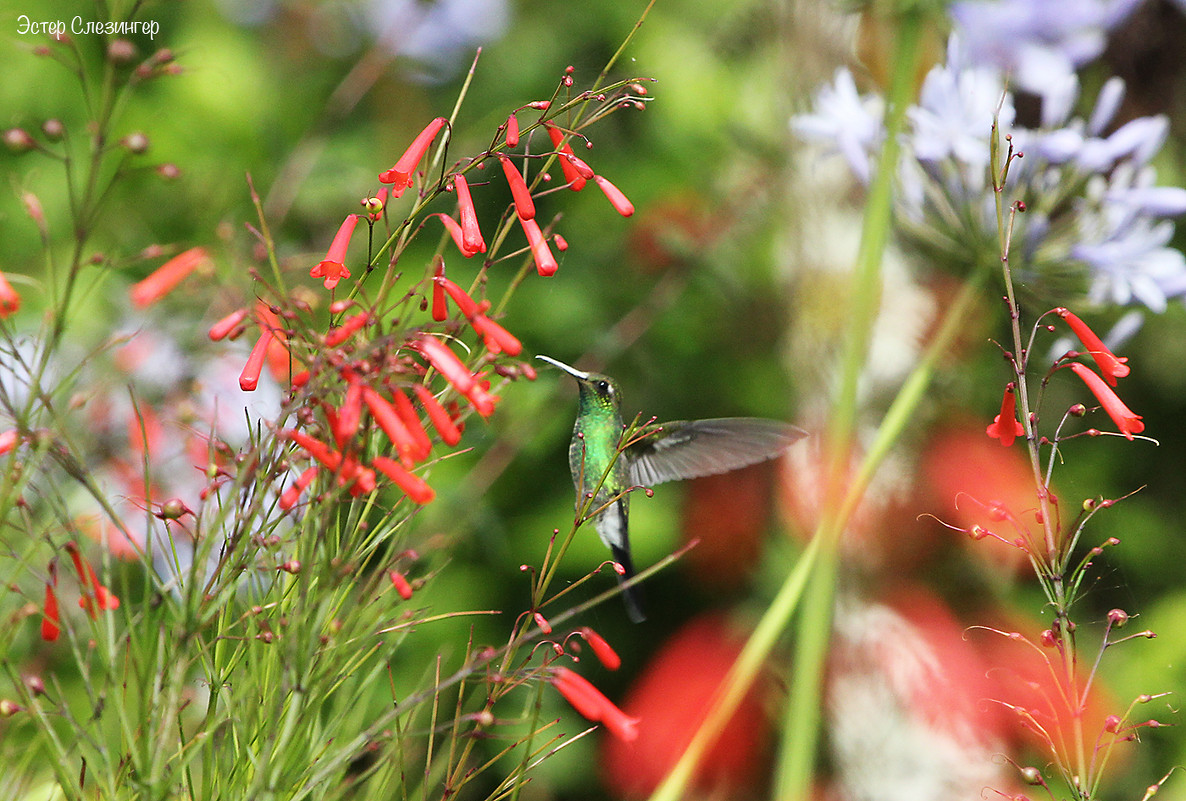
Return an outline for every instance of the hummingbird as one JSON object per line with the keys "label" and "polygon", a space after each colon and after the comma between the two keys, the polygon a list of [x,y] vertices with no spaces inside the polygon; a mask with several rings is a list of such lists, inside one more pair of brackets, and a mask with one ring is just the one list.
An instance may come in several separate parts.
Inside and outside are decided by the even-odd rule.
{"label": "hummingbird", "polygon": [[[536,356],[576,378],[579,389],[578,410],[569,451],[569,465],[577,495],[576,505],[579,512],[587,502],[599,536],[622,569],[619,581],[624,582],[635,574],[628,537],[629,490],[635,488],[727,472],[779,456],[795,442],[806,436],[806,432],[789,424],[767,419],[740,417],[668,422],[646,427],[618,453],[619,444],[624,430],[618,386],[608,375],[580,371],[549,356]],[[628,615],[637,624],[645,619],[636,587],[627,587],[622,591]]]}

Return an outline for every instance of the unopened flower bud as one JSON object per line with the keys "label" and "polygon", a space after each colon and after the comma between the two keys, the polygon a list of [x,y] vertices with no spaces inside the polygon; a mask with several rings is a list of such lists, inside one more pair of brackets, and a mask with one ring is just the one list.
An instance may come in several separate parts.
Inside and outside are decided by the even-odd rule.
{"label": "unopened flower bud", "polygon": [[177,498],[173,498],[165,502],[161,505],[159,515],[160,519],[169,520],[177,520],[185,514],[190,511],[181,499]]}
{"label": "unopened flower bud", "polygon": [[1084,404],[1080,403],[1076,403],[1068,409],[1068,414],[1074,417],[1083,417],[1086,413],[1086,408]]}
{"label": "unopened flower bud", "polygon": [[56,142],[61,140],[64,135],[65,131],[63,123],[59,120],[55,118],[51,118],[42,123],[42,131],[48,140]]}
{"label": "unopened flower bud", "polygon": [[110,42],[107,49],[107,57],[112,63],[119,64],[126,63],[135,57],[136,51],[135,45],[129,40],[120,38],[116,38]]}
{"label": "unopened flower bud", "polygon": [[3,136],[4,144],[12,151],[18,153],[26,152],[34,148],[36,144],[30,135],[22,129],[18,128],[11,128],[4,131]]}
{"label": "unopened flower bud", "polygon": [[1033,766],[1029,766],[1021,769],[1020,773],[1023,781],[1028,784],[1036,786],[1043,784],[1043,778],[1039,769]]}
{"label": "unopened flower bud", "polygon": [[150,142],[147,136],[139,131],[128,135],[120,143],[130,152],[137,155],[142,154],[148,150]]}
{"label": "unopened flower bud", "polygon": [[1110,610],[1107,614],[1107,620],[1114,627],[1119,628],[1126,624],[1130,616],[1123,610],[1117,608]]}
{"label": "unopened flower bud", "polygon": [[14,715],[18,712],[22,711],[22,708],[14,702],[8,699],[0,699],[0,717],[10,717]]}

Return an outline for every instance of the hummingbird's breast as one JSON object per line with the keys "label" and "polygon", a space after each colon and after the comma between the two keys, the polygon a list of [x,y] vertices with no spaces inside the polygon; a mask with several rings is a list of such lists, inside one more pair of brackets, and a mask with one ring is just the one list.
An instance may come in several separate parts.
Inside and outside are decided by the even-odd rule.
{"label": "hummingbird's breast", "polygon": [[617,455],[617,449],[622,432],[622,428],[619,416],[596,409],[593,413],[579,415],[575,426],[569,454],[570,470],[581,502],[586,494],[595,490],[601,484],[597,497],[604,499],[625,489],[626,457]]}

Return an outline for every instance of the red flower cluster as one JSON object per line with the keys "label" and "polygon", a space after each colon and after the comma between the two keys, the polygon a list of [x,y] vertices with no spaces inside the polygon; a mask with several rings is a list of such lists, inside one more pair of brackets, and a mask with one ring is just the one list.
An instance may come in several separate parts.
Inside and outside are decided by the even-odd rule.
{"label": "red flower cluster", "polygon": [[[97,618],[99,612],[117,609],[120,605],[120,599],[99,581],[91,564],[83,558],[79,549],[73,542],[67,542],[65,549],[71,558],[78,576],[81,589],[81,595],[78,602],[80,607],[84,609],[92,619]],[[49,564],[50,579],[46,582],[44,607],[40,633],[44,641],[55,641],[60,635],[60,615],[56,589],[58,581],[56,561]]]}
{"label": "red flower cluster", "polygon": [[[1099,374],[1080,362],[1069,362],[1070,369],[1081,378],[1123,435],[1131,441],[1134,435],[1145,430],[1141,416],[1133,413],[1113,391],[1118,379],[1130,373],[1126,358],[1114,355],[1094,332],[1077,315],[1062,307],[1052,310],[1066,322],[1087,349],[1086,353],[1092,356],[1099,369]],[[1000,412],[986,430],[988,436],[998,439],[1004,447],[1011,446],[1016,437],[1024,435],[1024,427],[1017,419],[1013,383],[1006,386]],[[1082,354],[1070,352],[1064,358],[1072,359]]]}
{"label": "red flower cluster", "polygon": [[1127,376],[1130,371],[1125,358],[1115,356],[1082,320],[1065,308],[1059,308],[1054,311],[1065,320],[1093,358],[1100,370],[1098,374],[1085,365],[1075,362],[1070,363],[1071,370],[1082,379],[1120,431],[1129,441],[1133,440],[1133,434],[1143,432],[1144,426],[1141,417],[1130,411],[1111,388],[1116,386],[1117,378]]}

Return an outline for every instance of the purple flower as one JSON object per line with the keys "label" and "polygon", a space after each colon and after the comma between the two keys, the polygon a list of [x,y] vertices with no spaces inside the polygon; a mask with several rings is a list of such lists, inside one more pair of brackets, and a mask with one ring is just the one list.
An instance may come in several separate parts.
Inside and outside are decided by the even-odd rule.
{"label": "purple flower", "polygon": [[790,124],[793,131],[806,140],[820,143],[839,152],[845,158],[857,179],[867,185],[871,179],[871,156],[880,146],[883,135],[881,120],[884,112],[884,101],[877,95],[860,96],[851,73],[846,67],[836,71],[833,84],[823,86],[816,99],[816,113],[794,116]]}
{"label": "purple flower", "polygon": [[[1003,134],[1011,134],[1014,151],[1026,154],[1010,164],[1008,194],[1026,201],[1028,211],[1014,220],[1012,264],[1027,282],[1071,276],[1079,282],[1091,302],[1140,305],[1162,312],[1171,298],[1186,297],[1186,257],[1169,247],[1174,225],[1167,218],[1186,214],[1186,189],[1158,186],[1150,162],[1166,141],[1169,121],[1163,116],[1139,117],[1110,130],[1125,93],[1120,78],[1106,80],[1087,118],[1074,115],[1081,91],[1074,68],[1098,54],[1105,31],[1133,10],[1134,0],[1053,0],[1043,3],[1002,2],[957,2],[953,8],[957,30],[949,40],[946,62],[930,69],[916,104],[908,110],[898,177],[897,220],[902,237],[930,259],[959,268],[996,261],[997,221],[995,198],[988,184],[991,126],[995,117]],[[841,71],[834,84],[823,90],[815,114],[793,119],[792,128],[802,136],[842,152],[860,182],[868,184],[883,131],[875,115],[885,106],[878,96],[858,96],[850,74]],[[1033,63],[1059,61],[1063,66],[1043,78],[1040,113],[1036,128],[1014,127],[1014,104],[1002,68],[1018,70],[1013,77],[1023,86],[1023,56]],[[976,32],[964,44],[959,28]]]}
{"label": "purple flower", "polygon": [[1107,31],[1119,24],[1138,6],[1140,0],[959,0],[949,9],[957,30],[968,43],[968,64],[991,65],[1002,73],[1010,74],[1012,83],[1022,89],[1043,97],[1066,76],[1073,75],[1076,69],[1098,57],[1105,47]]}

